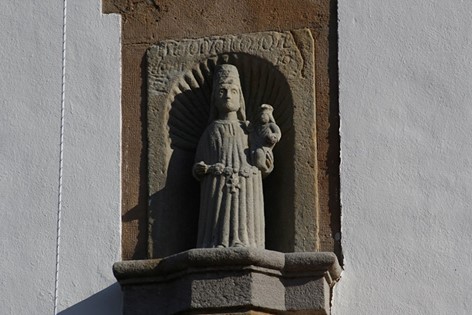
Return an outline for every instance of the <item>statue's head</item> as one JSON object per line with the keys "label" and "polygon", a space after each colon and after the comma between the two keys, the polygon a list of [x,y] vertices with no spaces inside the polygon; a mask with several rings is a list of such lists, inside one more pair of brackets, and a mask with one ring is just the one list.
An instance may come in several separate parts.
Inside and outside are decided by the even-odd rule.
{"label": "statue's head", "polygon": [[235,66],[228,64],[222,64],[215,67],[213,79],[213,87],[211,99],[210,121],[215,120],[219,113],[226,112],[237,112],[238,116],[238,119],[243,121],[246,119],[245,114],[245,105],[240,82],[239,73]]}
{"label": "statue's head", "polygon": [[275,120],[273,116],[273,108],[271,105],[267,104],[262,104],[264,105],[261,105],[258,118],[260,122],[260,123],[265,124],[270,122],[271,123],[275,123]]}

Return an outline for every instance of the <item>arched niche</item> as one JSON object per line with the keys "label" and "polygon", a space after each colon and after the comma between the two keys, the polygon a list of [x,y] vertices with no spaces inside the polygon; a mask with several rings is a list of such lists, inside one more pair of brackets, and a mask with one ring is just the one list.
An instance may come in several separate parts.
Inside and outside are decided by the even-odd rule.
{"label": "arched niche", "polygon": [[[234,45],[224,43],[235,42],[223,37],[209,38],[208,52],[189,58],[190,50],[197,40],[181,43],[173,41],[150,50],[148,54],[149,70],[149,99],[148,118],[150,198],[149,211],[149,254],[150,258],[163,257],[195,247],[196,242],[199,207],[199,184],[191,175],[196,146],[208,122],[212,76],[215,65],[226,63],[235,65],[239,70],[243,93],[245,98],[247,119],[251,121],[260,105],[265,103],[274,106],[274,116],[282,131],[283,137],[274,150],[276,168],[264,181],[264,195],[266,227],[266,248],[283,252],[317,250],[317,223],[316,150],[313,77],[308,46],[313,40],[307,31],[302,30],[297,33],[265,33],[241,35],[239,49]],[[211,45],[219,42],[223,43],[212,51]],[[267,51],[270,45],[275,51]],[[186,58],[183,63],[179,54]],[[188,48],[187,55],[183,51]]]}

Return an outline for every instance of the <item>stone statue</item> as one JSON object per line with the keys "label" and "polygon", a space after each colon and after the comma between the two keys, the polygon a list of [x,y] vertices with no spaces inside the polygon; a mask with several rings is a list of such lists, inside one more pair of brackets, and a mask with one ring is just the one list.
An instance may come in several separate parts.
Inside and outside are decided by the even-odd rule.
{"label": "stone statue", "polygon": [[235,66],[227,64],[216,66],[214,74],[211,98],[209,124],[202,135],[198,144],[193,170],[193,174],[201,183],[201,192],[197,247],[204,248],[249,247],[265,248],[265,230],[262,177],[267,175],[273,170],[273,156],[271,151],[276,142],[280,139],[281,133],[272,116],[272,107],[268,105],[262,105],[260,115],[256,124],[251,124],[246,121],[245,110],[245,104],[238,71]]}
{"label": "stone statue", "polygon": [[260,112],[256,120],[255,124],[249,124],[251,155],[254,165],[262,172],[263,178],[272,172],[274,165],[274,159],[272,150],[275,145],[281,138],[281,133],[280,129],[276,124],[273,115],[273,106],[264,103],[260,108]]}

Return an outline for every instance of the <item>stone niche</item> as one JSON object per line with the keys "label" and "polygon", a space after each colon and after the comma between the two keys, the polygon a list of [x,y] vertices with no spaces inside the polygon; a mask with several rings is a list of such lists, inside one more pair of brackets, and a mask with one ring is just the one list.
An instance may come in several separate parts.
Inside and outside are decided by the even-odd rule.
{"label": "stone niche", "polygon": [[[114,272],[124,291],[124,314],[163,314],[186,313],[198,314],[215,313],[278,313],[329,314],[331,288],[339,277],[341,271],[335,254],[319,252],[318,227],[318,197],[317,168],[314,40],[309,29],[279,32],[274,31],[236,35],[213,36],[195,39],[164,40],[149,48],[147,54],[148,119],[147,123],[149,183],[149,205],[148,260],[115,263]],[[196,249],[199,209],[200,185],[192,176],[196,147],[209,119],[212,78],[215,67],[220,64],[232,64],[238,69],[245,102],[247,119],[252,122],[260,105],[269,103],[273,108],[273,115],[284,136],[274,149],[275,170],[263,181],[266,248],[214,248]]]}
{"label": "stone niche", "polygon": [[314,69],[314,41],[309,30],[304,29],[295,31],[259,33],[210,37],[198,39],[170,40],[161,42],[148,50],[148,102],[149,192],[150,196],[148,249],[150,258],[164,257],[195,247],[199,206],[199,183],[193,179],[191,171],[199,138],[207,125],[210,106],[211,76],[215,65],[225,63],[233,64],[238,68],[246,106],[247,119],[251,121],[260,105],[265,103],[273,105],[275,119],[284,135],[274,151],[276,166],[272,174],[264,180],[264,194],[266,229],[266,248],[282,252],[305,251],[314,251],[318,249],[317,232],[317,217],[318,211],[316,149]]}

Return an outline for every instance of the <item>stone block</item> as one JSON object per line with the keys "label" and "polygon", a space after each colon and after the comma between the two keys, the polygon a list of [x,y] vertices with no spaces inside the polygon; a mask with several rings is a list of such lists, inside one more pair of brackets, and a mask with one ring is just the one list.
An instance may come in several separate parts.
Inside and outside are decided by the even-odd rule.
{"label": "stone block", "polygon": [[122,287],[124,295],[124,315],[135,315],[188,313],[199,314],[211,313],[232,314],[252,312],[273,313],[329,314],[330,288],[340,276],[340,268],[335,255],[331,253],[316,252],[306,253],[283,253],[261,249],[249,248],[229,248],[227,249],[194,249],[162,259],[118,262],[114,266],[114,272]]}

